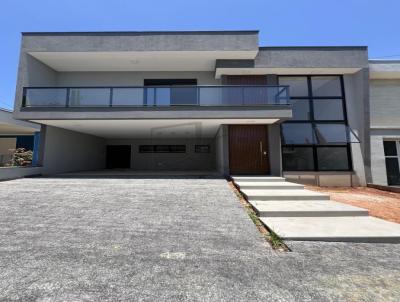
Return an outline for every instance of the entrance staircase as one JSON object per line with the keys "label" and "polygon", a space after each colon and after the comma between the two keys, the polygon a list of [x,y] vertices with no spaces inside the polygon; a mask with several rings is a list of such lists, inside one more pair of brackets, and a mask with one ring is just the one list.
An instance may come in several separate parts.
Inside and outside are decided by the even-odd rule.
{"label": "entrance staircase", "polygon": [[304,189],[303,185],[287,182],[284,178],[264,176],[232,176],[234,183],[256,211],[262,222],[282,238],[288,240],[337,241],[362,242],[400,242],[400,224],[395,223],[369,216],[368,210],[330,200],[329,195]]}

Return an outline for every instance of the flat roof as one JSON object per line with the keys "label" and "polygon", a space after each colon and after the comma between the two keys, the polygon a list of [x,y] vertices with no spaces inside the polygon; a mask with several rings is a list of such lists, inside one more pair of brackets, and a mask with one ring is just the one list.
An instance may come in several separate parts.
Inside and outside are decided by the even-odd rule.
{"label": "flat roof", "polygon": [[260,46],[259,49],[262,50],[323,50],[333,51],[336,50],[367,50],[369,46]]}
{"label": "flat roof", "polygon": [[380,59],[382,60],[376,59],[371,59],[370,58],[369,63],[376,64],[400,64],[400,59],[395,60],[391,59],[392,60],[388,60]]}
{"label": "flat roof", "polygon": [[232,34],[238,35],[243,34],[258,34],[260,30],[217,30],[215,31],[101,31],[89,32],[85,31],[67,32],[22,32],[21,35],[40,36],[52,35],[55,36],[84,36],[121,35],[131,36],[154,35],[194,35],[209,35]]}

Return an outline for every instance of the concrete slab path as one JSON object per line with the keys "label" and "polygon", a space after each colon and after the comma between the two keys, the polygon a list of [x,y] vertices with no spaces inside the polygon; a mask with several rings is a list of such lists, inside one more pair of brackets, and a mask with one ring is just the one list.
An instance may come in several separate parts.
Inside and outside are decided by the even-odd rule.
{"label": "concrete slab path", "polygon": [[400,250],[398,245],[380,244],[300,243],[288,243],[294,252],[284,253],[274,252],[258,232],[224,179],[199,179],[183,177],[148,177],[144,179],[114,179],[56,178],[22,179],[0,183],[0,301],[321,301],[398,301],[400,297]]}
{"label": "concrete slab path", "polygon": [[292,240],[369,242],[375,242],[400,243],[400,224],[395,223],[368,216],[368,210],[346,204],[331,201],[328,194],[307,190],[302,186],[295,188],[294,184],[283,180],[278,182],[276,177],[271,177],[271,181],[263,175],[257,182],[257,176],[243,177],[232,176],[234,181],[248,201],[254,208],[263,223],[282,238]]}

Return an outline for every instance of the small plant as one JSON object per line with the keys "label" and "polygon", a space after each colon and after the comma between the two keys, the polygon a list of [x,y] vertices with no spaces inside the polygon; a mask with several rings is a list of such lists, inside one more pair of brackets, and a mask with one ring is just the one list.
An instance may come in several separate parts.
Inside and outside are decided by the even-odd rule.
{"label": "small plant", "polygon": [[10,165],[13,166],[28,166],[32,164],[33,152],[30,150],[26,150],[23,148],[17,148],[13,153]]}
{"label": "small plant", "polygon": [[269,233],[265,235],[269,240],[272,246],[276,249],[285,249],[285,246],[282,240],[276,233],[269,229]]}
{"label": "small plant", "polygon": [[235,194],[246,211],[252,221],[262,235],[265,240],[271,245],[274,250],[281,251],[285,252],[290,250],[279,236],[266,226],[261,221],[252,205],[249,203],[245,197],[233,183],[232,180],[228,180]]}
{"label": "small plant", "polygon": [[254,212],[250,211],[248,211],[248,214],[255,225],[257,226],[261,225],[261,224],[258,217]]}

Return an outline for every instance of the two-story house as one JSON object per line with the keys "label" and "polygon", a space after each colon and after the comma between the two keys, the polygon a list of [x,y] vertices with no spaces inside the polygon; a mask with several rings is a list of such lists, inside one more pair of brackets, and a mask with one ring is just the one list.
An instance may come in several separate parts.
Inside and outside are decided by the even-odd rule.
{"label": "two-story house", "polygon": [[365,185],[370,178],[369,89],[369,72],[367,47],[259,47],[258,31],[195,31],[191,32],[95,32],[23,33],[22,39],[14,113],[14,118],[41,123],[41,141],[38,160],[46,175],[68,172],[112,168],[132,169],[138,171],[215,171],[221,174],[252,174],[281,175],[301,182],[325,185]]}

